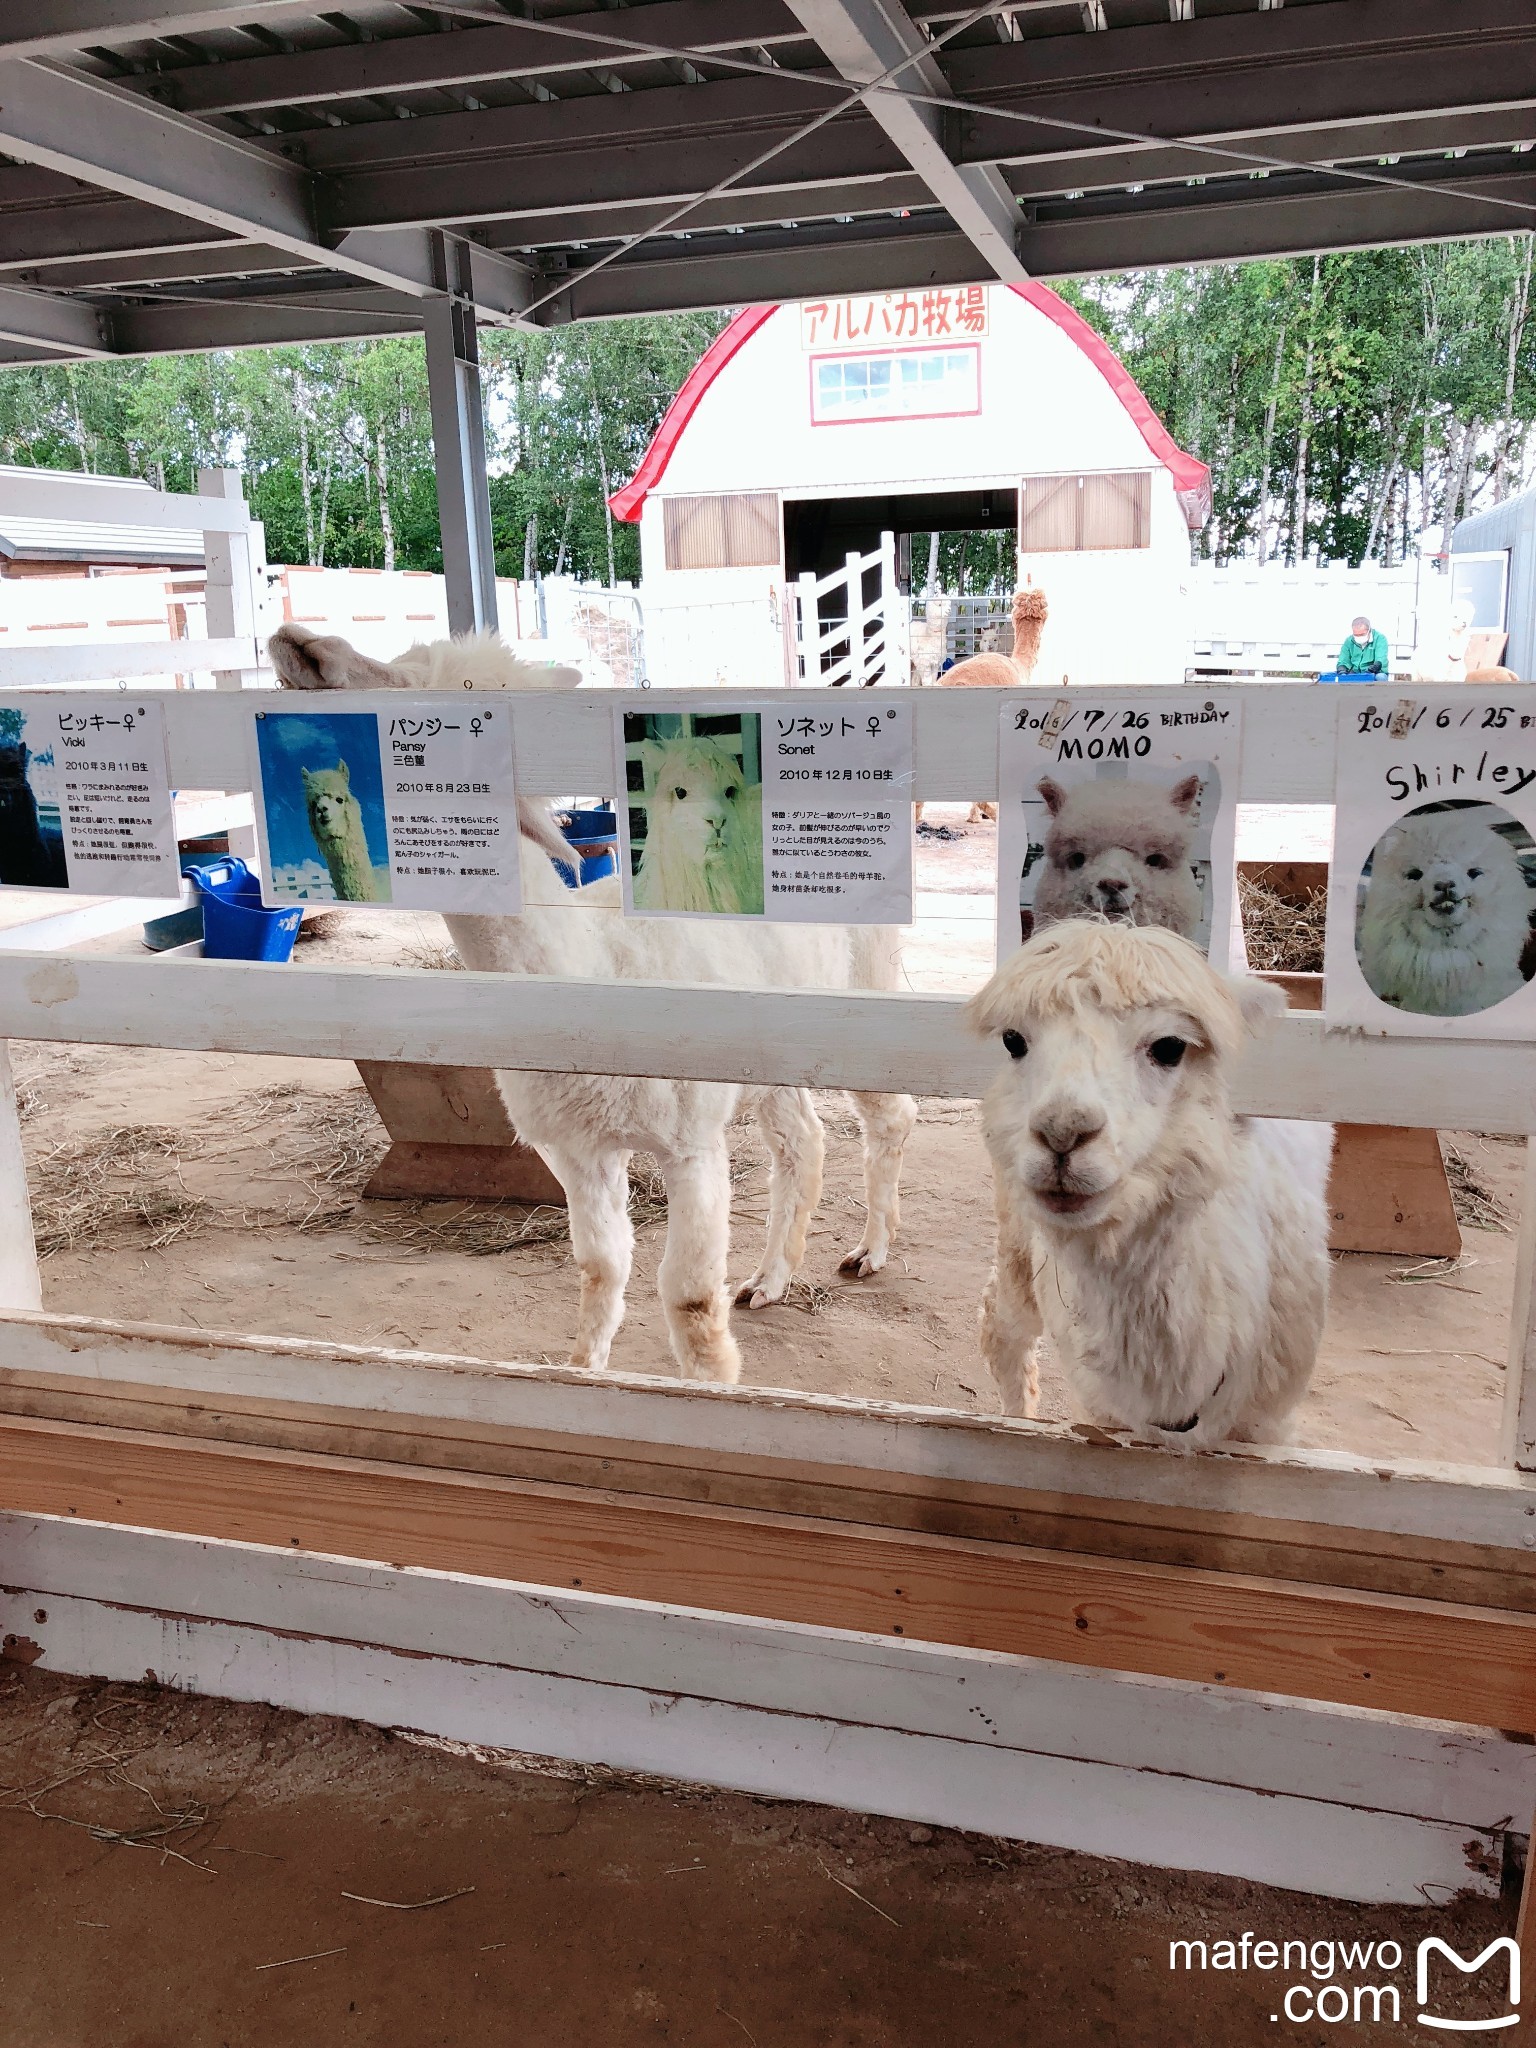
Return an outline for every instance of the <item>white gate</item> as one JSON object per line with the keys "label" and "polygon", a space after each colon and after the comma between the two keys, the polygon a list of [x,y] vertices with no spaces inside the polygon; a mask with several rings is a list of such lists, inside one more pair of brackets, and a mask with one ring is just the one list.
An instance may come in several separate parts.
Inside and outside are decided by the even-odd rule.
{"label": "white gate", "polygon": [[[849,553],[842,567],[819,579],[807,572],[789,587],[786,623],[792,682],[825,686],[907,686],[911,676],[908,608],[896,580],[894,534],[883,533],[879,548],[868,556]],[[877,594],[867,603],[864,595],[867,576],[878,574]]]}

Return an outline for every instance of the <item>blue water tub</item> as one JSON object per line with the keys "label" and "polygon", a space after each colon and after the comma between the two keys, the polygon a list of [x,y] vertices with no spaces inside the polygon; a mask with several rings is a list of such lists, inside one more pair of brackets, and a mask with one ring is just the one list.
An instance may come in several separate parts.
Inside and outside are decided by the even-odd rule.
{"label": "blue water tub", "polygon": [[203,947],[204,957],[276,962],[289,961],[304,911],[301,904],[273,909],[262,905],[259,878],[241,859],[229,857],[205,865],[192,867],[188,872],[200,896],[203,918]]}
{"label": "blue water tub", "polygon": [[553,862],[567,886],[574,889],[615,873],[618,831],[616,814],[611,805],[570,812],[561,827],[562,834],[578,857],[578,863]]}

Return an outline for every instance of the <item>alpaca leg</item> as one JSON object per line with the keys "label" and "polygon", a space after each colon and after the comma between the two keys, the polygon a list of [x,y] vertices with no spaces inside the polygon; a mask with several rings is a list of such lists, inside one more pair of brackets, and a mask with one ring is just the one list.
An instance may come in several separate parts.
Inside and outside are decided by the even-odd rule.
{"label": "alpaca leg", "polygon": [[769,1148],[771,1160],[768,1235],[760,1265],[736,1292],[736,1303],[755,1309],[783,1300],[804,1258],[809,1222],[820,1197],[824,1156],[824,1129],[807,1090],[776,1089],[765,1092],[758,1102],[758,1121]]}
{"label": "alpaca leg", "polygon": [[865,1230],[858,1246],[840,1262],[840,1271],[865,1278],[879,1271],[886,1262],[900,1217],[899,1188],[904,1149],[917,1120],[917,1106],[910,1096],[849,1092],[863,1129],[866,1208]]}
{"label": "alpaca leg", "polygon": [[685,1378],[734,1383],[740,1378],[740,1356],[729,1327],[730,1293],[726,1278],[729,1247],[730,1203],[729,1158],[723,1131],[710,1151],[672,1157],[662,1162],[668,1197],[667,1241],[657,1280],[675,1355]]}
{"label": "alpaca leg", "polygon": [[978,800],[972,803],[967,819],[967,824],[977,824],[985,821],[996,822],[998,815],[997,805],[984,800]]}
{"label": "alpaca leg", "polygon": [[1004,1414],[1032,1419],[1038,1414],[1040,1320],[1034,1294],[1034,1275],[1029,1253],[1001,1245],[983,1296],[980,1312],[979,1339],[981,1354],[998,1389]]}
{"label": "alpaca leg", "polygon": [[628,1151],[618,1150],[591,1152],[551,1146],[541,1149],[566,1193],[572,1250],[580,1272],[581,1287],[575,1343],[569,1361],[575,1367],[600,1371],[608,1365],[612,1342],[624,1315],[624,1296],[632,1261],[633,1230],[628,1211]]}
{"label": "alpaca leg", "polygon": [[915,816],[914,821],[915,825],[921,826],[924,808],[924,801],[917,801],[914,806]]}

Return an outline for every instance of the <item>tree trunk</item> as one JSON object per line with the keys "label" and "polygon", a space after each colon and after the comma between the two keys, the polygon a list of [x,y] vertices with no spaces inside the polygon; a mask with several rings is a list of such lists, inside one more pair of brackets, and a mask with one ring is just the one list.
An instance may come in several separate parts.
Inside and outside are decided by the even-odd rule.
{"label": "tree trunk", "polygon": [[607,586],[611,591],[617,584],[614,538],[614,522],[609,498],[610,484],[603,443],[601,414],[594,408],[594,435],[604,513],[607,566]]}
{"label": "tree trunk", "polygon": [[387,445],[382,424],[376,428],[375,447],[375,472],[383,547],[383,567],[386,572],[394,571],[396,563],[396,548],[395,533],[389,497],[389,478]]}
{"label": "tree trunk", "polygon": [[937,595],[939,580],[939,569],[940,533],[936,529],[928,534],[928,545],[927,564],[924,591],[925,598]]}
{"label": "tree trunk", "polygon": [[1381,488],[1374,504],[1364,554],[1365,561],[1371,559],[1384,526],[1390,535],[1390,521],[1389,514],[1408,429],[1406,421],[1395,439]]}
{"label": "tree trunk", "polygon": [[1492,477],[1493,501],[1500,504],[1509,493],[1509,459],[1520,428],[1514,417],[1518,364],[1529,309],[1532,278],[1533,238],[1529,234],[1523,238],[1524,260],[1510,309],[1510,330],[1506,355],[1506,373],[1503,408]]}
{"label": "tree trunk", "polygon": [[574,520],[575,508],[574,494],[567,502],[565,516],[553,574],[558,576],[564,573],[568,550],[570,534]]}
{"label": "tree trunk", "polygon": [[539,521],[537,512],[531,512],[528,517],[525,529],[523,568],[523,581],[529,582],[533,581],[537,568],[537,552]]}
{"label": "tree trunk", "polygon": [[315,566],[324,568],[328,525],[328,503],[334,460],[332,452],[328,447],[322,472],[318,532]]}
{"label": "tree trunk", "polygon": [[299,410],[299,423],[301,487],[305,528],[306,564],[316,567],[316,544],[313,493],[313,480],[310,463],[308,420],[306,414]]}
{"label": "tree trunk", "polygon": [[1307,337],[1301,398],[1301,414],[1295,475],[1293,528],[1291,557],[1294,563],[1305,562],[1307,551],[1308,467],[1313,416],[1316,317],[1320,293],[1320,256],[1314,256],[1309,304]]}
{"label": "tree trunk", "polygon": [[1269,501],[1273,444],[1280,381],[1288,329],[1282,324],[1277,338],[1270,390],[1265,411],[1262,444],[1262,461],[1258,505],[1259,534],[1258,561],[1261,566],[1268,560]]}

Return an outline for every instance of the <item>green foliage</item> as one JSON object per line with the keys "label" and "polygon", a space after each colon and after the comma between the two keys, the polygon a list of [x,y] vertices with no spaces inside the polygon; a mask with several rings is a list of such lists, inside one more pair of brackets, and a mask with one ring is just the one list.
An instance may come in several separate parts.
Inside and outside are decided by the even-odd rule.
{"label": "green foliage", "polygon": [[1180,444],[1213,468],[1214,513],[1199,545],[1216,558],[1396,559],[1448,534],[1458,517],[1523,487],[1536,402],[1536,321],[1531,320],[1532,242],[1518,235],[1413,247],[1140,274],[1063,287],[1063,292],[1110,341]]}
{"label": "green foliage", "polygon": [[[170,489],[193,489],[199,467],[241,468],[252,507],[266,524],[269,559],[279,563],[442,569],[424,351],[418,338],[396,337],[377,341],[9,370],[0,376],[0,461],[143,477]],[[677,388],[725,320],[704,314],[630,320],[525,334],[488,329],[481,334],[495,546],[501,573],[560,570],[598,579],[638,577],[638,532],[608,516],[606,496],[629,478]]]}
{"label": "green foliage", "polygon": [[[1394,560],[1446,535],[1458,517],[1524,486],[1536,413],[1536,346],[1530,237],[1506,236],[1410,248],[1126,275],[1062,289],[1117,349],[1178,442],[1212,465],[1215,508],[1198,547],[1217,558]],[[277,562],[441,568],[424,354],[418,339],[396,339],[105,364],[16,367],[0,375],[0,460],[139,476],[189,490],[200,466],[239,466]],[[691,313],[525,332],[482,333],[495,554],[501,574],[561,571],[603,581],[638,578],[638,531],[608,515],[607,495],[630,477],[672,397],[725,318]],[[1014,573],[1007,534],[942,535],[940,585],[975,592],[1007,589]],[[914,536],[914,583],[923,585],[927,536]]]}

